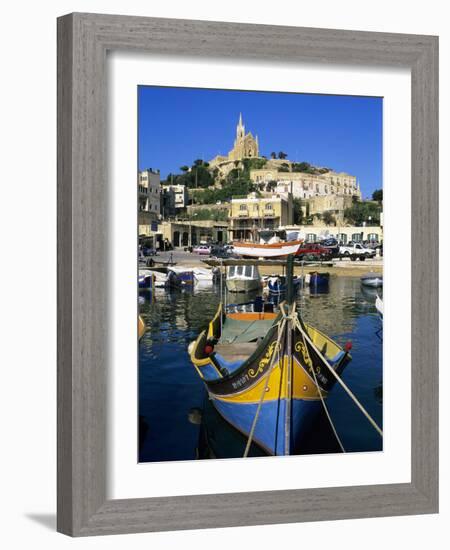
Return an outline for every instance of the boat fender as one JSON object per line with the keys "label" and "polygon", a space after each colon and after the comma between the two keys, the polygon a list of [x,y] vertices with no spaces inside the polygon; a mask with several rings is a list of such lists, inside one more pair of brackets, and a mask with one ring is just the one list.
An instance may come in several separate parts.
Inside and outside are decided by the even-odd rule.
{"label": "boat fender", "polygon": [[344,350],[345,352],[342,358],[341,363],[342,364],[349,354],[352,348],[352,343],[351,341],[347,341],[344,346]]}
{"label": "boat fender", "polygon": [[211,355],[214,351],[214,341],[212,340],[207,340],[204,349],[204,353],[207,355]]}

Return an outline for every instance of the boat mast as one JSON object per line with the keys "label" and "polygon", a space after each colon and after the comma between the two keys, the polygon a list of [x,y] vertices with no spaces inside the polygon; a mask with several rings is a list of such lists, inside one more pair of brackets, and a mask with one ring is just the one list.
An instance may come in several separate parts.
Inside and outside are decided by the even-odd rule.
{"label": "boat mast", "polygon": [[287,259],[286,268],[286,297],[288,312],[288,316],[285,346],[285,352],[283,355],[283,365],[286,369],[286,399],[285,422],[284,433],[285,437],[284,448],[284,455],[290,455],[291,432],[292,400],[292,381],[293,375],[292,370],[293,366],[292,355],[292,334],[294,329],[294,325],[291,317],[295,311],[293,276],[294,270],[294,255],[289,255]]}
{"label": "boat mast", "polygon": [[289,307],[291,306],[294,300],[293,274],[294,272],[294,255],[288,255],[286,266],[286,285],[287,289],[286,296],[286,301]]}

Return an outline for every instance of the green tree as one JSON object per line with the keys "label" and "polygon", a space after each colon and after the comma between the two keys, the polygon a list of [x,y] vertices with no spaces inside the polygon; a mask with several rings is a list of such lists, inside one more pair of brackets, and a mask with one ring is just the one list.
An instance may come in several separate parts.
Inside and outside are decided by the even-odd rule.
{"label": "green tree", "polygon": [[297,225],[302,225],[304,222],[304,213],[302,208],[303,204],[300,198],[294,198],[293,201],[293,223]]}
{"label": "green tree", "polygon": [[336,221],[335,217],[331,211],[325,211],[322,216],[322,218],[323,222],[327,225],[336,225]]}
{"label": "green tree", "polygon": [[344,211],[344,215],[348,222],[349,222],[360,227],[364,222],[378,225],[380,221],[380,213],[381,209],[379,205],[372,202],[355,201],[352,206]]}
{"label": "green tree", "polygon": [[374,191],[372,195],[372,199],[377,202],[380,203],[383,201],[383,191],[382,189],[378,189]]}
{"label": "green tree", "polygon": [[184,165],[180,167],[180,170],[185,173],[189,171],[189,167],[186,165]]}
{"label": "green tree", "polygon": [[303,172],[307,172],[309,169],[310,171],[311,166],[309,163],[305,162],[300,162],[302,163],[296,163],[295,165],[296,171]]}

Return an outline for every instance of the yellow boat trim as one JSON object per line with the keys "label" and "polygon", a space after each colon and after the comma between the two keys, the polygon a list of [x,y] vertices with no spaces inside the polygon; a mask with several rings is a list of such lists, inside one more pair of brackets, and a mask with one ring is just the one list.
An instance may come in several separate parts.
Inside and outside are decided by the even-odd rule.
{"label": "yellow boat trim", "polygon": [[[294,356],[293,361],[292,392],[292,398],[310,400],[317,400],[321,398],[312,378],[306,372]],[[287,372],[289,361],[288,357],[284,356],[282,361],[276,363],[271,372],[267,389],[265,393],[264,401],[283,399],[288,398],[287,385]],[[216,395],[211,392],[214,398],[222,400],[226,402],[245,403],[257,403],[261,398],[261,394],[264,388],[267,375],[259,379],[255,385],[242,391],[227,395]],[[325,398],[328,394],[324,389],[321,393]],[[279,368],[281,363],[283,363],[283,369]]]}
{"label": "yellow boat trim", "polygon": [[138,339],[140,340],[145,333],[146,331],[146,326],[144,321],[140,314],[138,317]]}

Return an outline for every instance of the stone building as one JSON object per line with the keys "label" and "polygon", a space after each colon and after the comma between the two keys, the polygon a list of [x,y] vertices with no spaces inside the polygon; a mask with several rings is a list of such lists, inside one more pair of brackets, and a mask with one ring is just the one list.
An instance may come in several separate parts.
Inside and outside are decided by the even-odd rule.
{"label": "stone building", "polygon": [[213,242],[224,243],[228,241],[228,222],[224,222],[209,220],[198,221],[192,220],[180,220],[176,221],[162,221],[160,228],[162,240],[166,240],[171,243],[174,247],[180,247],[195,246],[200,244]]}
{"label": "stone building", "polygon": [[171,184],[167,185],[163,185],[161,195],[161,212],[163,218],[175,216],[188,205],[188,192],[185,185],[176,185]]}
{"label": "stone building", "polygon": [[247,197],[231,199],[230,222],[229,232],[231,240],[237,240],[252,241],[257,240],[257,231],[263,229],[276,229],[283,225],[287,225],[292,223],[293,215],[292,201],[289,195],[279,194],[264,194],[260,196],[255,193],[250,193]]}
{"label": "stone building", "polygon": [[[264,167],[263,169],[253,170],[250,171],[250,179],[259,187],[263,189],[266,188],[269,182],[276,182],[275,192],[288,192],[292,190],[294,198],[308,199],[312,197],[323,195],[340,195],[355,196],[360,199],[361,197],[361,192],[355,176],[350,175],[346,173],[339,173],[332,171],[316,174],[311,174],[302,172],[288,171],[280,171],[275,167]],[[291,168],[292,163],[284,160],[284,164]]]}
{"label": "stone building", "polygon": [[381,243],[383,240],[383,226],[372,226],[368,225],[362,226],[339,225],[333,226],[327,226],[322,224],[315,225],[287,225],[281,228],[285,230],[290,239],[303,239],[307,242],[319,242],[322,240],[333,237],[343,244],[347,244],[351,242],[359,242],[368,241]]}
{"label": "stone building", "polygon": [[326,212],[330,212],[334,217],[337,224],[344,224],[344,215],[345,209],[350,208],[353,202],[353,197],[349,195],[337,195],[334,194],[330,195],[318,195],[305,200],[304,210],[305,214],[312,216],[317,213],[321,215]]}
{"label": "stone building", "polygon": [[152,235],[152,226],[160,220],[161,214],[161,193],[160,176],[159,171],[155,171],[150,168],[139,172],[138,177],[138,215],[139,235]]}

